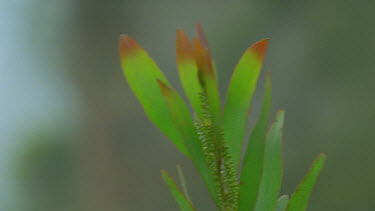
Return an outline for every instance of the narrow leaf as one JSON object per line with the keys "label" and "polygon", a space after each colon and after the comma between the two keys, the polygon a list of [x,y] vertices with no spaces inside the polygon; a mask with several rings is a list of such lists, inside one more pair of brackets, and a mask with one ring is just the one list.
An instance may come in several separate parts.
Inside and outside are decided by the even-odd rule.
{"label": "narrow leaf", "polygon": [[264,159],[263,172],[262,176],[258,195],[255,208],[255,211],[270,211],[275,209],[276,204],[281,185],[282,174],[281,159],[281,148],[282,130],[284,119],[284,111],[280,110],[277,115],[276,120],[272,126],[268,135],[266,139],[265,148]]}
{"label": "narrow leaf", "polygon": [[203,28],[199,22],[197,22],[196,25],[196,34],[197,38],[202,45],[205,50],[208,51],[209,51],[209,47],[207,39],[205,34],[203,30]]}
{"label": "narrow leaf", "polygon": [[281,196],[278,200],[278,201],[276,205],[275,211],[285,211],[288,204],[289,198],[287,195],[285,195]]}
{"label": "narrow leaf", "polygon": [[244,137],[251,100],[254,92],[268,44],[268,40],[264,39],[256,43],[246,50],[236,67],[232,76],[227,93],[227,97],[223,117],[224,136],[235,167],[239,169],[239,164],[240,160]]}
{"label": "narrow leaf", "polygon": [[178,188],[173,180],[170,176],[166,171],[162,170],[161,173],[164,181],[168,186],[172,195],[182,211],[193,211],[195,210],[192,204],[189,202]]}
{"label": "narrow leaf", "polygon": [[208,57],[209,57],[214,71],[215,77],[216,81],[217,79],[217,68],[216,68],[214,60],[212,56],[211,55],[211,51],[205,34],[203,30],[203,28],[199,22],[197,22],[196,25],[196,36],[198,40],[202,45],[204,49],[207,53]]}
{"label": "narrow leaf", "polygon": [[263,164],[265,141],[265,137],[266,139],[268,121],[271,107],[271,86],[270,73],[268,73],[267,78],[265,92],[261,112],[258,120],[250,136],[246,151],[244,157],[242,171],[241,169],[240,188],[239,211],[243,211],[252,210],[255,205],[262,173],[263,168]]}
{"label": "narrow leaf", "polygon": [[216,79],[208,49],[203,47],[198,38],[194,38],[194,52],[198,68],[198,74],[199,80],[203,89],[203,93],[207,99],[207,108],[210,118],[212,126],[213,133],[212,134],[212,138],[215,148],[215,153],[216,159],[218,166],[218,171],[220,175],[222,171],[221,166],[221,155],[223,144],[222,127],[221,110],[220,99],[218,89],[218,84]]}
{"label": "narrow leaf", "polygon": [[287,209],[287,211],[302,211],[306,210],[311,193],[318,177],[324,165],[325,159],[326,161],[326,157],[324,154],[320,154],[317,159],[313,163],[311,168],[307,174],[304,179],[299,185],[296,190],[291,197]]}
{"label": "narrow leaf", "polygon": [[220,143],[222,132],[221,110],[220,99],[218,89],[218,85],[213,68],[210,56],[208,53],[207,49],[205,49],[198,39],[199,38],[194,38],[194,52],[198,68],[198,76],[204,93],[207,98],[208,109],[212,120],[212,127],[213,125],[215,143],[217,144],[218,148],[220,148]]}
{"label": "narrow leaf", "polygon": [[149,57],[148,53],[131,38],[126,35],[120,35],[119,50],[123,72],[131,88],[142,105],[146,113],[150,119],[161,131],[165,133],[172,142],[185,154],[189,157],[190,156],[176,128],[173,123],[169,113],[168,108],[163,98],[159,88],[156,79],[160,80],[165,84],[169,85],[168,81],[152,59]]}
{"label": "narrow leaf", "polygon": [[215,203],[218,204],[218,201],[215,188],[215,184],[211,174],[208,167],[202,147],[193,124],[193,121],[191,117],[188,109],[186,105],[176,91],[167,86],[159,80],[159,87],[162,92],[164,99],[168,106],[171,117],[177,128],[183,140],[191,155],[193,162],[207,187]]}
{"label": "narrow leaf", "polygon": [[198,21],[196,27],[196,31],[197,37],[195,37],[193,41],[194,47],[194,53],[198,70],[198,77],[202,87],[207,97],[209,107],[213,120],[214,130],[221,130],[221,109],[219,93],[218,88],[218,84],[213,62],[209,46],[205,35],[201,26]]}
{"label": "narrow leaf", "polygon": [[198,70],[195,59],[194,53],[190,42],[187,36],[182,29],[177,30],[176,41],[177,66],[178,67],[180,79],[184,88],[184,90],[194,110],[198,115],[200,117],[202,117],[202,109],[200,101],[199,93],[203,92],[198,77]]}
{"label": "narrow leaf", "polygon": [[177,169],[179,177],[181,184],[182,189],[185,196],[188,201],[192,204],[193,204],[190,198],[186,184],[184,175],[182,169],[180,165],[177,165]]}

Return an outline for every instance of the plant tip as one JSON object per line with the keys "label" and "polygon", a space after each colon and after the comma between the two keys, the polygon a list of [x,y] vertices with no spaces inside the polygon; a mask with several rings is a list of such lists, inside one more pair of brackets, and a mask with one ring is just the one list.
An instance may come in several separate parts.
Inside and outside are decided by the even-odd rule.
{"label": "plant tip", "polygon": [[250,47],[251,51],[252,51],[257,55],[260,60],[263,60],[268,46],[268,40],[270,39],[264,39],[262,40],[257,42]]}
{"label": "plant tip", "polygon": [[121,57],[124,56],[126,56],[130,54],[135,50],[138,49],[142,49],[136,42],[136,41],[129,36],[127,35],[120,35],[119,46],[119,52]]}

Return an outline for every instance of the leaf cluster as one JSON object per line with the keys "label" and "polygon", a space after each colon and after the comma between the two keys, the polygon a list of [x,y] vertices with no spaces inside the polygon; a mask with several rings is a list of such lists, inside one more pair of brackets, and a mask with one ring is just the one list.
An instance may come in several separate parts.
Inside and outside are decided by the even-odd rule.
{"label": "leaf cluster", "polygon": [[[124,35],[120,36],[120,57],[124,74],[131,88],[137,97],[151,121],[194,163],[218,210],[223,211],[264,211],[277,210],[298,211],[305,210],[314,185],[325,161],[325,155],[319,155],[312,167],[291,197],[279,195],[282,179],[282,164],[281,160],[282,132],[284,121],[284,110],[279,110],[275,121],[268,131],[268,123],[271,107],[271,84],[270,73],[267,73],[266,84],[261,112],[249,138],[247,146],[244,150],[245,132],[252,97],[258,80],[268,44],[268,39],[261,40],[247,49],[241,58],[234,71],[228,88],[225,105],[221,108],[219,95],[216,69],[207,40],[199,23],[196,28],[196,36],[191,44],[185,33],[181,29],[177,30],[176,43],[177,65],[181,81],[194,112],[192,115],[188,107],[144,49],[128,36]],[[178,168],[183,191],[181,191],[166,171],[162,170],[162,176],[181,210],[196,210],[189,196],[181,169]],[[244,151],[242,165],[239,164]]]}

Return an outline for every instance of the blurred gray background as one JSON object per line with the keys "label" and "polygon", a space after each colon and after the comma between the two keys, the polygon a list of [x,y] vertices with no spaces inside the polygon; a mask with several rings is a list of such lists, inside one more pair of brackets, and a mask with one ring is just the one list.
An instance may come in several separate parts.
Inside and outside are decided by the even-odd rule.
{"label": "blurred gray background", "polygon": [[97,211],[144,210],[161,211],[178,209],[160,177],[160,169],[166,169],[177,179],[175,164],[182,164],[193,200],[200,210],[214,210],[208,194],[190,161],[182,155],[162,133],[150,123],[123,77],[118,57],[118,36],[123,33],[130,35],[149,52],[177,90],[182,92],[176,69],[174,43],[176,29],[181,26],[192,39],[196,21],[200,21],[205,29],[218,69],[222,99],[234,67],[246,48],[263,37],[271,40],[251,111],[248,132],[250,132],[260,108],[264,84],[265,71],[271,71],[273,84],[273,119],[277,109],[286,109],[283,150],[284,170],[282,194],[291,194],[318,154],[324,151],[328,157],[327,163],[314,191],[309,206],[309,210],[329,211],[336,210],[375,210],[375,152],[374,113],[375,103],[375,37],[374,16],[375,1],[276,1],[159,1],[106,1],[34,1],[0,1],[0,211],[49,211],[78,210]]}

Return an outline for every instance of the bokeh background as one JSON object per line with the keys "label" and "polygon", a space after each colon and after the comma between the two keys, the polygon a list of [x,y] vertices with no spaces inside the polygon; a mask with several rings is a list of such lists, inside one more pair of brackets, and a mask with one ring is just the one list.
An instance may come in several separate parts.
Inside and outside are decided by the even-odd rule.
{"label": "bokeh background", "polygon": [[166,169],[177,179],[175,164],[182,164],[193,200],[200,210],[214,210],[208,194],[190,161],[182,155],[160,131],[151,124],[123,77],[118,58],[118,36],[123,33],[132,36],[149,52],[177,90],[182,92],[176,69],[174,43],[176,29],[182,27],[192,38],[196,21],[201,21],[209,40],[218,69],[222,99],[234,67],[246,47],[263,38],[271,38],[263,70],[253,102],[248,128],[250,132],[260,108],[264,84],[265,71],[272,72],[273,88],[273,118],[278,109],[286,109],[283,150],[284,170],[282,194],[291,194],[319,152],[327,153],[328,160],[310,201],[309,210],[329,211],[338,210],[375,210],[375,136],[374,129],[375,111],[375,37],[374,16],[375,1],[344,1],[340,0],[292,1],[147,1],[31,1],[1,1],[0,8],[0,211],[61,211],[70,210],[99,211],[142,210],[161,211],[178,209],[160,177],[160,169]]}

